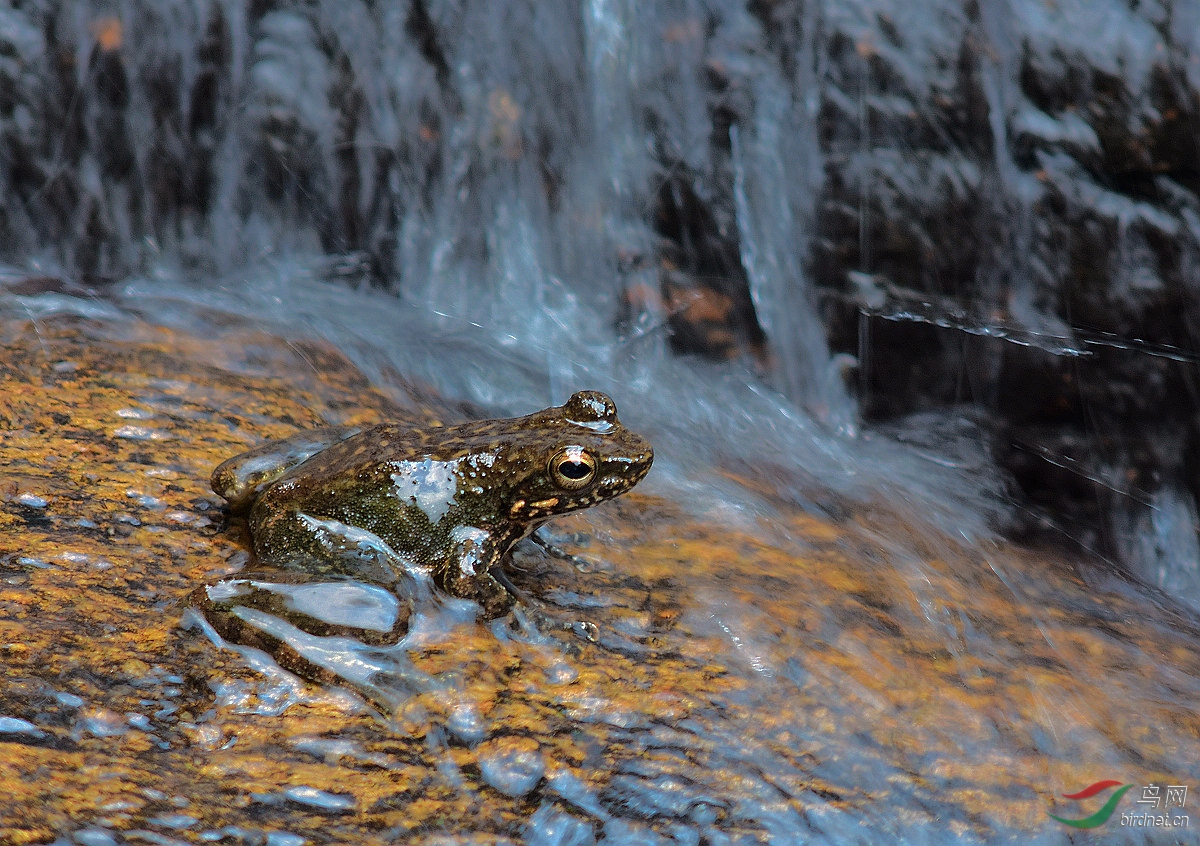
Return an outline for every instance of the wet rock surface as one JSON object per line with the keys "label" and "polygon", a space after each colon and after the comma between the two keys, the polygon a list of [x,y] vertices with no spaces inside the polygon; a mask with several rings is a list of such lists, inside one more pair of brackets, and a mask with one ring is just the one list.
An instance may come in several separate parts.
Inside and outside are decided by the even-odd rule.
{"label": "wet rock surface", "polygon": [[[1179,783],[1200,768],[1198,632],[1185,617],[1114,576],[982,539],[966,546],[897,521],[883,503],[847,510],[839,521],[814,518],[772,494],[780,480],[743,478],[763,496],[755,513],[691,512],[681,501],[638,493],[553,523],[553,540],[575,560],[526,550],[509,574],[561,627],[507,620],[486,624],[454,605],[397,646],[366,644],[391,662],[365,685],[344,667],[315,684],[281,671],[267,653],[232,643],[221,649],[202,633],[186,598],[201,584],[247,572],[245,524],[227,517],[206,484],[213,465],[260,440],[319,423],[354,423],[418,412],[375,391],[335,351],[230,329],[224,337],[201,339],[136,323],[51,318],[0,323],[0,609],[5,675],[0,691],[0,758],[7,785],[0,802],[0,841],[18,843],[168,838],[183,842],[435,842],[445,834],[463,842],[681,838],[690,842],[841,842],[919,834],[926,839],[982,840],[1060,834],[1047,812],[1072,813],[1056,795],[1112,773],[1129,783]],[[445,408],[425,411],[423,420],[445,419]],[[357,648],[325,640],[327,652]]]}

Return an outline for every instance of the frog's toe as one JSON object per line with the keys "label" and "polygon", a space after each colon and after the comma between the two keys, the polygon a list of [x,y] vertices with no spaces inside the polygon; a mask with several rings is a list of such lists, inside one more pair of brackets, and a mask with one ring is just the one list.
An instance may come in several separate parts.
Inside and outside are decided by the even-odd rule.
{"label": "frog's toe", "polygon": [[459,571],[445,580],[444,590],[454,596],[475,601],[482,607],[485,619],[493,619],[507,614],[515,602],[514,595],[489,574],[466,573]]}

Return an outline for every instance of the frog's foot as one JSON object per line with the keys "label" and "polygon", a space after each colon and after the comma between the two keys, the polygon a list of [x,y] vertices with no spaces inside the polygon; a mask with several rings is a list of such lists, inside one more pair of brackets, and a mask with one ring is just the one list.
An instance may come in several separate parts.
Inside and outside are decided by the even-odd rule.
{"label": "frog's foot", "polygon": [[[536,600],[530,600],[523,595],[514,605],[508,620],[504,623],[514,632],[521,632],[525,637],[541,643],[546,643],[546,636],[551,632],[563,632],[590,643],[599,643],[601,631],[597,624]],[[559,642],[564,647],[576,655],[578,647]]]}
{"label": "frog's foot", "polygon": [[474,601],[481,605],[485,619],[493,619],[507,614],[514,604],[516,597],[489,573],[479,574],[456,571],[448,574],[442,586],[446,592],[454,596]]}
{"label": "frog's foot", "polygon": [[535,531],[528,536],[527,540],[539,547],[549,556],[571,563],[582,572],[589,572],[594,567],[588,561],[567,551],[546,538],[542,535],[541,531]]}

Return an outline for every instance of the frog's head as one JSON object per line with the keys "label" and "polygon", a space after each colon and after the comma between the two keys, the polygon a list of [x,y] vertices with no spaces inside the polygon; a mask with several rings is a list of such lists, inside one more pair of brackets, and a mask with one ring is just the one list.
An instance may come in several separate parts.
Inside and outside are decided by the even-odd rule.
{"label": "frog's head", "polygon": [[605,394],[595,391],[579,391],[562,406],[548,409],[523,419],[529,433],[536,432],[536,447],[531,455],[529,441],[524,445],[527,472],[511,494],[508,518],[520,522],[539,521],[548,517],[584,508],[627,492],[645,476],[653,463],[653,449],[645,439],[624,427],[618,420],[615,403]]}

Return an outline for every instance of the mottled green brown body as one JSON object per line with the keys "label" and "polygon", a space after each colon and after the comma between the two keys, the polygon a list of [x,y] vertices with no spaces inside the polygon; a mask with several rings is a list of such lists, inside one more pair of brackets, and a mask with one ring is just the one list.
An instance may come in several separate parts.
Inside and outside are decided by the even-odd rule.
{"label": "mottled green brown body", "polygon": [[509,608],[513,599],[493,575],[515,543],[552,516],[588,507],[626,492],[645,476],[654,458],[649,443],[620,424],[612,400],[597,391],[575,393],[566,404],[521,418],[474,422],[449,427],[417,429],[399,424],[383,424],[361,432],[339,428],[306,433],[257,449],[222,464],[213,474],[213,488],[235,506],[252,505],[249,522],[257,554],[262,564],[325,572],[356,573],[384,561],[426,568],[449,594],[479,601],[490,617]]}

